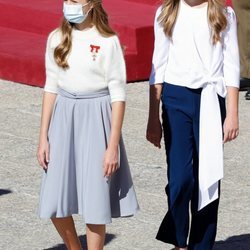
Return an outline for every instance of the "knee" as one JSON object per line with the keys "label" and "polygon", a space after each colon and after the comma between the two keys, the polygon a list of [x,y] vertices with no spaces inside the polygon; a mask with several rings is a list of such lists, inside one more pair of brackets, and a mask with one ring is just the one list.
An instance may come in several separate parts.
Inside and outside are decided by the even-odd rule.
{"label": "knee", "polygon": [[194,186],[194,179],[192,175],[183,173],[184,174],[179,173],[179,175],[174,178],[172,178],[170,179],[168,184],[166,187],[166,194],[171,197],[178,197],[182,196],[191,198]]}

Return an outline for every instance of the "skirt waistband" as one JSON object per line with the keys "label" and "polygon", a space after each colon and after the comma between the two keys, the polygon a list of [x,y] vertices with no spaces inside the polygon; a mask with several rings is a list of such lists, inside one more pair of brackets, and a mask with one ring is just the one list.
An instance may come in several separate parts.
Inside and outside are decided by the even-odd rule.
{"label": "skirt waistband", "polygon": [[96,92],[91,92],[87,93],[77,92],[76,93],[67,91],[61,88],[58,88],[58,93],[60,96],[72,99],[91,99],[101,97],[108,96],[109,94],[109,93],[108,89],[101,90]]}

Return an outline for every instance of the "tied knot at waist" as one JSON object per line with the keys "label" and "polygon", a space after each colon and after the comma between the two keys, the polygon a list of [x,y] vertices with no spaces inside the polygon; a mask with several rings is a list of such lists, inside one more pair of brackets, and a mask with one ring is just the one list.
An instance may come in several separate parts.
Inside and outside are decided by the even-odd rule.
{"label": "tied knot at waist", "polygon": [[58,95],[59,95],[66,98],[75,99],[90,99],[97,98],[101,97],[108,96],[110,95],[108,89],[105,89],[94,92],[71,92],[61,88],[58,88]]}
{"label": "tied knot at waist", "polygon": [[207,91],[208,88],[212,88],[214,89],[210,91],[215,91],[216,93],[222,97],[225,97],[227,93],[227,92],[224,81],[223,77],[212,77],[208,75],[204,77],[204,84],[201,86],[203,91]]}

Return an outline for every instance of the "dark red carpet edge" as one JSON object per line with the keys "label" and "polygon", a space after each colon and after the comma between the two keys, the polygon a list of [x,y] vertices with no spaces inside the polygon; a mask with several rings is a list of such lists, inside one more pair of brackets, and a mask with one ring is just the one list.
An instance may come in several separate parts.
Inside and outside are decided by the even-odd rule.
{"label": "dark red carpet edge", "polygon": [[[46,39],[49,32],[58,26],[62,15],[61,10],[62,1],[48,0],[11,0],[13,1],[0,0],[0,79],[4,79],[16,82],[43,87],[45,78],[44,65],[44,56]],[[148,79],[150,73],[153,48],[153,21],[156,8],[160,5],[161,1],[157,0],[104,0],[103,3],[105,8],[109,14],[111,25],[117,32],[120,38],[121,42],[125,47],[125,56],[127,67],[128,82]]]}

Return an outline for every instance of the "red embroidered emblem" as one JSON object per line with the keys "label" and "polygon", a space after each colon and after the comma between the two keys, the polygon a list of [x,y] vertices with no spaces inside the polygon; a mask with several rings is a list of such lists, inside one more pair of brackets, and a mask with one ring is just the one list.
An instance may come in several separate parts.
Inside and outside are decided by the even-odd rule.
{"label": "red embroidered emblem", "polygon": [[92,54],[93,61],[95,61],[100,48],[100,46],[94,45],[90,45],[91,50],[90,51]]}

